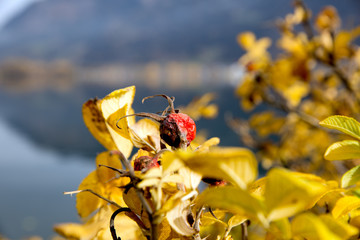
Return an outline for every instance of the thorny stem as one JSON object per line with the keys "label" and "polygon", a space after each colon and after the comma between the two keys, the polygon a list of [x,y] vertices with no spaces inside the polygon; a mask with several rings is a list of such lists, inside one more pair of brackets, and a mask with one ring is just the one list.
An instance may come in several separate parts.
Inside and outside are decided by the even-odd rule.
{"label": "thorny stem", "polygon": [[89,192],[100,198],[109,203],[117,207],[118,208],[123,208],[115,202],[102,196],[90,189],[83,189],[81,190],[72,191],[68,192],[64,192],[65,195],[70,195],[77,194],[83,192]]}
{"label": "thorny stem", "polygon": [[[120,209],[123,209],[123,207],[122,207],[115,202],[102,196],[95,192],[90,189],[82,189],[84,190],[79,190],[67,192],[64,192],[65,195],[69,195],[76,194],[83,192],[89,192],[100,198],[109,203]],[[137,223],[141,228],[146,229],[146,227],[145,225],[139,218],[136,214],[130,211],[125,214],[127,215]]]}
{"label": "thorny stem", "polygon": [[125,170],[115,168],[110,166],[100,164],[97,166],[101,167],[105,167],[117,172],[120,174],[120,177],[129,177],[130,175],[128,171],[123,171]]}
{"label": "thorny stem", "polygon": [[127,212],[131,212],[130,208],[120,208],[116,210],[112,215],[110,219],[110,230],[113,240],[121,240],[121,237],[117,237],[116,230],[114,225],[115,217],[120,213],[125,211]]}
{"label": "thorny stem", "polygon": [[195,240],[201,240],[200,233],[199,234],[200,230],[200,220],[202,213],[204,209],[204,207],[201,207],[197,213],[195,219],[194,223],[193,228],[196,232],[193,237],[194,237]]}
{"label": "thorny stem", "polygon": [[118,155],[120,159],[124,166],[128,169],[129,173],[129,176],[134,186],[135,191],[146,211],[149,217],[149,220],[151,224],[151,230],[150,228],[151,234],[151,239],[153,240],[157,239],[158,234],[157,233],[157,225],[154,220],[153,218],[154,212],[153,210],[144,196],[144,195],[141,189],[137,188],[136,183],[138,182],[138,178],[135,175],[135,174],[134,170],[129,161],[120,151],[111,151],[112,154],[114,154]]}

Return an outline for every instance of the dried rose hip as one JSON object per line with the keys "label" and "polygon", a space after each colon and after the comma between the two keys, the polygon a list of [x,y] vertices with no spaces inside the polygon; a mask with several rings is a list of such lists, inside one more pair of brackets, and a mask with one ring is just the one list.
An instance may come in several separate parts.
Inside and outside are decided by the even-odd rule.
{"label": "dried rose hip", "polygon": [[196,126],[194,122],[188,115],[181,113],[171,113],[161,122],[160,127],[160,135],[163,140],[169,145],[177,148],[184,144],[189,145],[191,141],[195,139],[196,133]]}
{"label": "dried rose hip", "polygon": [[202,178],[202,182],[203,181],[211,186],[223,186],[227,185],[227,181],[219,179],[211,178]]}
{"label": "dried rose hip", "polygon": [[137,171],[147,170],[155,167],[159,167],[159,164],[157,158],[153,158],[149,156],[142,156],[140,157],[135,159],[134,162],[134,170]]}
{"label": "dried rose hip", "polygon": [[[196,126],[194,121],[186,114],[175,111],[173,103],[174,99],[169,97],[166,95],[155,95],[144,98],[143,101],[149,98],[152,98],[156,96],[161,96],[167,99],[169,104],[168,108],[166,108],[162,115],[158,115],[153,113],[144,113],[146,112],[137,113],[127,116],[136,116],[147,117],[152,119],[160,123],[160,138],[170,146],[177,148],[184,148],[188,146],[194,139],[196,135]],[[167,116],[168,110],[170,112]]]}

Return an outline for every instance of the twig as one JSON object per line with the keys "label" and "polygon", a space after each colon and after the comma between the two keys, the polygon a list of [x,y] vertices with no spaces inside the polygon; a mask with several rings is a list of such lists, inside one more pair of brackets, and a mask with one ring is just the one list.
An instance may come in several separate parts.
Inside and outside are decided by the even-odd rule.
{"label": "twig", "polygon": [[204,209],[202,206],[198,211],[196,215],[194,223],[193,228],[196,232],[193,237],[196,240],[201,240],[200,233],[199,234],[200,230],[200,220],[202,213]]}
{"label": "twig", "polygon": [[115,211],[112,215],[110,219],[110,230],[113,240],[121,240],[121,237],[117,237],[116,230],[114,225],[115,217],[120,213],[125,211],[127,212],[131,212],[131,209],[129,208],[119,208],[119,209]]}
{"label": "twig", "polygon": [[137,181],[138,183],[140,178],[136,177],[134,170],[129,161],[120,151],[111,151],[112,154],[114,154],[118,155],[120,159],[124,166],[128,169],[130,178],[136,193],[141,202],[145,209],[148,215],[150,223],[151,223],[151,230],[150,228],[151,234],[151,239],[153,240],[157,239],[158,234],[157,233],[157,225],[154,220],[153,217],[154,212],[150,205],[144,196],[142,190],[136,187]]}
{"label": "twig", "polygon": [[115,202],[102,196],[90,189],[83,189],[81,190],[72,191],[68,192],[64,192],[65,195],[70,195],[77,194],[83,192],[89,192],[100,198],[109,203],[115,206],[120,209],[121,208],[123,208]]}
{"label": "twig", "polygon": [[244,221],[241,225],[242,229],[242,240],[248,240],[248,227],[247,229],[248,225],[248,221]]}
{"label": "twig", "polygon": [[119,169],[109,166],[101,164],[97,165],[100,167],[105,167],[117,172],[120,174],[120,177],[128,177],[130,176],[129,172],[125,170]]}

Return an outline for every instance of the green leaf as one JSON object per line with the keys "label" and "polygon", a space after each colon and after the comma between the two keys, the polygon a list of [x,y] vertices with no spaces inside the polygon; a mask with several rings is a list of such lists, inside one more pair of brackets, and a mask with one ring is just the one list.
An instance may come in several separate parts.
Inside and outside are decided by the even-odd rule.
{"label": "green leaf", "polygon": [[351,169],[344,174],[341,179],[341,187],[344,188],[345,188],[352,185],[356,183],[360,180],[360,165],[357,166]]}
{"label": "green leaf", "polygon": [[222,209],[227,210],[236,214],[244,215],[254,217],[261,221],[265,225],[267,225],[264,215],[264,207],[262,202],[258,199],[254,197],[246,191],[236,187],[232,186],[225,186],[221,187],[216,187],[208,188],[201,193],[196,200],[196,208],[199,208],[205,205],[214,208],[218,208]]}
{"label": "green leaf", "polygon": [[355,140],[346,140],[342,141],[336,142],[335,143],[328,147],[324,155],[325,159],[330,160],[345,160],[349,159],[360,158],[360,142]]}
{"label": "green leaf", "polygon": [[334,115],[336,116],[331,116],[327,118],[319,123],[321,126],[326,127],[332,129],[338,130],[342,132],[360,140],[360,123],[356,120],[354,118],[338,115]]}

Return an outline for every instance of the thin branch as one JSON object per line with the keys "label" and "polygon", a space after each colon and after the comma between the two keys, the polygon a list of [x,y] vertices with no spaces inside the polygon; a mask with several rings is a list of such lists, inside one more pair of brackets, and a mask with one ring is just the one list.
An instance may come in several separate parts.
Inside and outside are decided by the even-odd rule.
{"label": "thin branch", "polygon": [[120,213],[125,211],[127,212],[131,212],[131,209],[129,208],[119,208],[119,209],[115,211],[112,215],[110,219],[110,230],[113,240],[121,240],[121,238],[119,237],[117,237],[116,230],[114,225],[115,217]]}
{"label": "thin branch", "polygon": [[81,190],[72,191],[68,192],[64,192],[65,195],[70,195],[77,194],[83,192],[89,192],[100,198],[109,203],[117,207],[118,208],[123,208],[115,202],[111,200],[104,197],[90,189],[83,189]]}
{"label": "thin branch", "polygon": [[151,239],[153,240],[157,239],[157,225],[154,220],[153,217],[154,212],[149,203],[145,197],[142,190],[136,187],[136,185],[139,181],[139,179],[135,174],[133,167],[131,165],[129,160],[119,151],[111,151],[112,154],[114,154],[118,155],[120,159],[124,166],[128,169],[129,173],[129,176],[134,187],[136,193],[141,202],[145,209],[149,217],[149,220],[151,224]]}
{"label": "thin branch", "polygon": [[130,176],[129,172],[125,170],[119,169],[109,166],[101,164],[97,165],[100,167],[105,167],[117,172],[120,174],[120,177],[128,177]]}
{"label": "thin branch", "polygon": [[205,208],[203,207],[201,207],[198,211],[195,218],[193,226],[193,228],[196,232],[193,237],[194,237],[195,240],[201,240],[200,233],[199,234],[200,230],[200,220],[202,213]]}
{"label": "thin branch", "polygon": [[248,221],[244,221],[241,225],[242,229],[242,240],[248,240],[248,227],[247,229],[248,225]]}

